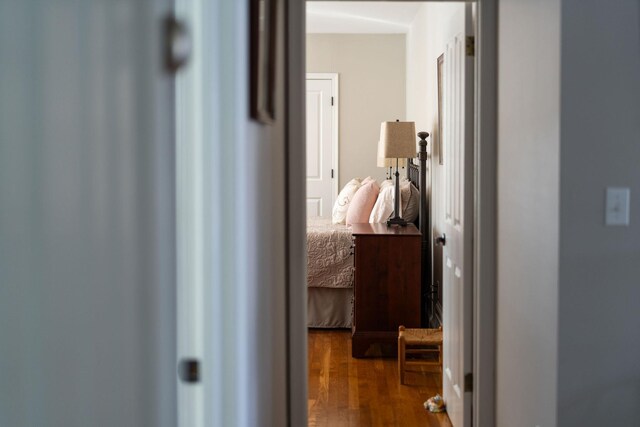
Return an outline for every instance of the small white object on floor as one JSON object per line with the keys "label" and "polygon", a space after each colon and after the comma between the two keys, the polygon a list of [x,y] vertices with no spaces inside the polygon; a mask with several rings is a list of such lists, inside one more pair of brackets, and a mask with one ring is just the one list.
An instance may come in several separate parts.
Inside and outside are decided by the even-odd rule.
{"label": "small white object on floor", "polygon": [[436,396],[429,398],[426,402],[425,400],[424,405],[425,409],[430,411],[431,412],[436,413],[443,412],[447,409],[442,398],[438,393]]}

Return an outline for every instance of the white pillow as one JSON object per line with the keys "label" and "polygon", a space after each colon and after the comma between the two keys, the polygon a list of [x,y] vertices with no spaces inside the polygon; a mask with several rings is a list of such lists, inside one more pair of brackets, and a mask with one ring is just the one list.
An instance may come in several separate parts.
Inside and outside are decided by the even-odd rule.
{"label": "white pillow", "polygon": [[383,187],[382,186],[375,204],[371,212],[369,220],[370,223],[382,223],[387,221],[393,212],[394,206],[394,191],[395,189],[393,185],[387,185]]}
{"label": "white pillow", "polygon": [[394,186],[394,181],[390,179],[387,179],[383,181],[382,182],[380,185],[380,188],[381,190],[388,186]]}
{"label": "white pillow", "polygon": [[354,195],[361,185],[361,180],[356,178],[348,182],[339,194],[333,207],[332,216],[332,220],[333,224],[344,224],[349,206]]}
{"label": "white pillow", "polygon": [[[400,182],[400,202],[399,206],[400,210],[400,216],[403,217],[405,216],[403,214],[406,208],[411,195],[411,190],[410,186],[412,185],[408,179],[404,178]],[[393,199],[395,202],[395,181],[390,181],[392,185],[393,191]],[[393,216],[395,216],[395,212],[392,212]],[[392,210],[396,207],[393,205]]]}

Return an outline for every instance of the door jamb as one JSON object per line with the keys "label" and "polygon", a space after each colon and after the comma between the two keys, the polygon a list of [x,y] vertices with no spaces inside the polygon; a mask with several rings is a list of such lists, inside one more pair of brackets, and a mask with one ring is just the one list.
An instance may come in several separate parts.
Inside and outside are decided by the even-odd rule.
{"label": "door jamb", "polygon": [[497,253],[496,248],[497,224],[497,122],[498,118],[497,103],[497,67],[498,63],[497,40],[497,0],[477,0],[476,38],[475,125],[474,160],[474,201],[473,254],[473,348],[472,353],[473,375],[472,417],[471,426],[496,426],[496,399],[495,386],[496,364],[495,350],[496,322]]}
{"label": "door jamb", "polygon": [[332,150],[332,162],[331,166],[334,171],[334,175],[332,185],[332,194],[331,207],[337,199],[339,190],[339,73],[306,73],[306,80],[331,80],[331,95],[334,101],[332,105]]}
{"label": "door jamb", "polygon": [[287,84],[285,90],[285,158],[286,190],[285,194],[286,212],[286,281],[285,285],[286,295],[287,382],[287,394],[288,426],[303,426],[308,424],[307,313],[306,258],[306,148],[305,140],[306,130],[306,65],[306,30],[306,2],[302,0],[284,0],[285,14],[285,80]]}

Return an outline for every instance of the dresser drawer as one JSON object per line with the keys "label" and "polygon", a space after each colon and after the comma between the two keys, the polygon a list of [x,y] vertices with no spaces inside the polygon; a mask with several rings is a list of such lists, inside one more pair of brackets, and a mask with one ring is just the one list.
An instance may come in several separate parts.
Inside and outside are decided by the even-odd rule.
{"label": "dresser drawer", "polygon": [[388,355],[396,352],[398,326],[420,327],[420,277],[421,267],[420,262],[421,240],[419,231],[412,224],[398,232],[396,227],[388,228],[383,224],[377,224],[384,227],[371,228],[371,232],[359,232],[363,227],[354,227],[355,254],[354,313],[352,332],[352,356],[357,357],[372,355]]}

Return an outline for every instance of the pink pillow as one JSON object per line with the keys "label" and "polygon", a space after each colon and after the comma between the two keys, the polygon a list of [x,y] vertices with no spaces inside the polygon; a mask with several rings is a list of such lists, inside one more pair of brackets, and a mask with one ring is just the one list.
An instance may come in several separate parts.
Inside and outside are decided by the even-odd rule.
{"label": "pink pillow", "polygon": [[371,213],[379,194],[380,190],[379,186],[375,180],[372,180],[358,189],[349,205],[346,217],[346,224],[348,225],[356,223],[368,223]]}
{"label": "pink pillow", "polygon": [[370,182],[375,181],[375,179],[370,176],[368,176],[362,180],[360,184],[363,185],[365,185]]}

